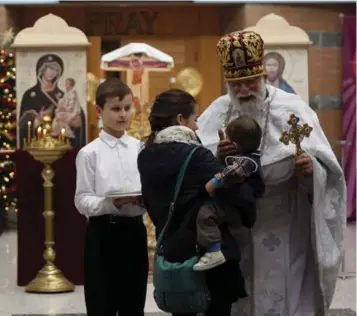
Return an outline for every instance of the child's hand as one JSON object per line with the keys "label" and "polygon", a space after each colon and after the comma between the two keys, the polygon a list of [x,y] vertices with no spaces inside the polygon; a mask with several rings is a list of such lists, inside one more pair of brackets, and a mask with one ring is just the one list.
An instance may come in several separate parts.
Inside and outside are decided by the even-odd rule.
{"label": "child's hand", "polygon": [[206,190],[211,197],[213,196],[215,191],[215,187],[211,180],[208,182],[207,182],[205,186]]}

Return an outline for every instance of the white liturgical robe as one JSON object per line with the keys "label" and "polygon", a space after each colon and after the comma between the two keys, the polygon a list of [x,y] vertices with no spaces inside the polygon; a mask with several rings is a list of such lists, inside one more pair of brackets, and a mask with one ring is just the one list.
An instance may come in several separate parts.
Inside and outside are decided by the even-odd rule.
{"label": "white liturgical robe", "polygon": [[[268,93],[265,103],[271,107],[263,143],[261,160],[266,189],[264,197],[258,201],[257,220],[252,230],[242,230],[237,238],[242,252],[241,268],[246,281],[246,286],[249,297],[238,301],[233,308],[232,316],[326,316],[334,291],[343,252],[343,236],[346,219],[346,188],[342,170],[322,130],[315,112],[296,95],[291,94],[267,85]],[[302,148],[312,157],[314,170],[312,179],[297,178],[294,173],[294,164],[295,145],[286,145],[279,141],[282,131],[288,131],[290,127],[287,122],[292,112],[301,119],[299,124],[309,124],[313,129],[309,138],[303,139]],[[230,111],[231,103],[229,96],[225,95],[215,100],[201,116],[198,121],[198,135],[205,146],[215,152],[218,141],[218,129],[223,127],[225,123],[238,116],[237,111]]]}

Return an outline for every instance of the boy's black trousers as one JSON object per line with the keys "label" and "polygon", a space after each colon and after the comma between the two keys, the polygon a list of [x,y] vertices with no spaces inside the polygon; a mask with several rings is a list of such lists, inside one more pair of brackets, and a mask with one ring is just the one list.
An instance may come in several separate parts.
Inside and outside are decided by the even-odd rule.
{"label": "boy's black trousers", "polygon": [[146,297],[148,269],[147,234],[142,215],[134,218],[109,215],[103,215],[104,216],[91,217],[88,222],[85,241],[84,260],[84,268],[85,282],[84,287],[87,316],[116,316],[117,312],[121,316],[144,316],[144,310]]}

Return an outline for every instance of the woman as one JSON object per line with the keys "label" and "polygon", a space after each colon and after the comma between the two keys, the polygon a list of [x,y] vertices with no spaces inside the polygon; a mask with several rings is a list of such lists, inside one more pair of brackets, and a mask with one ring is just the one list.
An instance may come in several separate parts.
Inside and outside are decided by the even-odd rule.
{"label": "woman", "polygon": [[[23,142],[27,134],[27,125],[29,121],[31,122],[33,127],[36,128],[43,123],[43,116],[50,116],[53,120],[55,116],[55,111],[58,106],[59,100],[63,98],[64,93],[59,87],[59,82],[63,74],[64,68],[63,60],[58,56],[54,54],[45,54],[38,59],[36,66],[36,71],[37,83],[32,87],[25,91],[21,100],[19,120],[19,125],[20,129],[19,134],[20,148],[24,146]],[[86,126],[86,121],[83,109],[81,107],[78,117],[79,124],[71,128],[75,136],[76,137],[70,139],[72,147],[79,148],[85,145],[86,135],[85,136]]]}
{"label": "woman", "polygon": [[[141,176],[143,200],[149,215],[156,228],[156,236],[158,236],[166,222],[170,203],[172,199],[177,176],[182,163],[192,148],[198,145],[181,142],[174,142],[155,143],[156,134],[166,128],[175,125],[183,125],[195,131],[197,129],[198,107],[193,97],[184,91],[173,89],[162,93],[157,96],[150,115],[150,122],[152,133],[147,140],[146,145],[139,155],[138,160],[138,168]],[[187,170],[179,196],[177,200],[174,215],[163,239],[163,254],[168,261],[175,262],[182,262],[196,254],[196,218],[199,209],[209,197],[205,190],[205,184],[218,172],[222,171],[224,167],[213,155],[209,150],[199,147],[194,153]],[[222,234],[222,251],[227,261],[223,264],[206,272],[207,284],[211,293],[211,301],[210,308],[206,312],[206,316],[230,316],[232,303],[240,297],[245,297],[244,282],[240,272],[239,263],[239,250],[234,238],[229,233],[226,225],[222,225],[220,229]],[[230,200],[229,189],[220,191],[222,198]],[[174,316],[192,316],[190,315],[180,315],[174,314]]]}

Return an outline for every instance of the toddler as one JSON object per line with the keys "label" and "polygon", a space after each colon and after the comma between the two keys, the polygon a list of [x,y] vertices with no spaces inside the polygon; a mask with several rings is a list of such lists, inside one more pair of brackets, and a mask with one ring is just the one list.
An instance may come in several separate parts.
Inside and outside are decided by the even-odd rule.
{"label": "toddler", "polygon": [[260,155],[258,149],[260,145],[262,134],[259,124],[253,119],[247,116],[242,116],[231,121],[226,128],[226,135],[227,139],[234,143],[237,149],[237,154],[233,156],[227,156],[225,160],[226,168],[221,172],[215,175],[206,185],[207,192],[215,199],[214,192],[220,188],[226,186],[232,186],[232,192],[236,197],[236,201],[235,205],[239,205],[238,209],[230,207],[222,201],[218,203],[208,203],[201,207],[197,217],[197,238],[200,245],[206,247],[207,251],[193,268],[197,271],[201,271],[213,268],[225,262],[225,258],[221,250],[221,235],[219,227],[222,223],[227,224],[231,231],[235,229],[239,229],[242,225],[249,228],[253,227],[256,217],[256,212],[255,201],[250,201],[250,199],[244,199],[244,195],[248,191],[255,199],[261,197],[264,192],[264,184],[261,175]]}
{"label": "toddler", "polygon": [[52,136],[59,136],[63,128],[65,131],[65,136],[69,138],[74,138],[75,136],[72,130],[71,125],[72,121],[76,118],[80,118],[80,114],[81,108],[78,96],[76,91],[74,88],[75,84],[75,80],[72,78],[66,78],[66,93],[63,98],[59,100],[57,109],[55,110],[55,114],[54,119],[52,125]]}

